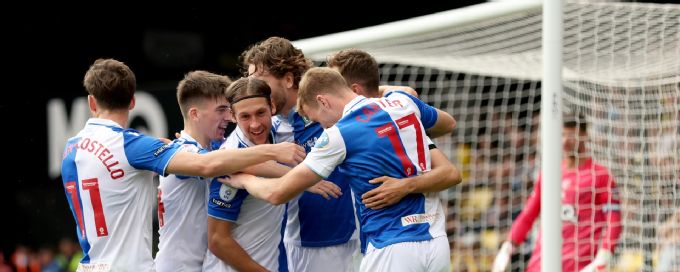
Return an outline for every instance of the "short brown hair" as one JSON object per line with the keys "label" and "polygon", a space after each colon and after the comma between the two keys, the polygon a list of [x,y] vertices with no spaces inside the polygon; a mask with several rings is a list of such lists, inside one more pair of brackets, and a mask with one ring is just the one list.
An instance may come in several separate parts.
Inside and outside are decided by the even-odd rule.
{"label": "short brown hair", "polygon": [[136,77],[130,68],[122,62],[112,59],[97,59],[89,68],[84,77],[83,85],[88,93],[93,96],[101,107],[112,110],[127,109],[133,99],[136,88]]}
{"label": "short brown hair", "polygon": [[227,89],[226,95],[227,99],[232,106],[236,103],[242,100],[250,98],[259,97],[264,97],[269,105],[271,106],[271,89],[269,85],[264,81],[259,79],[248,77],[244,77],[237,80],[230,85]]}
{"label": "short brown hair", "polygon": [[288,72],[292,73],[294,78],[293,83],[296,88],[298,87],[301,77],[309,68],[313,67],[312,61],[304,56],[303,52],[299,49],[294,47],[290,41],[284,38],[278,37],[271,37],[250,47],[241,54],[240,58],[244,67],[246,76],[248,67],[251,64],[258,66],[262,65],[268,68],[269,72],[277,78],[282,78]]}
{"label": "short brown hair", "polygon": [[348,89],[347,83],[340,73],[330,68],[324,67],[316,67],[310,69],[305,73],[300,82],[300,86],[297,94],[298,100],[297,102],[298,112],[304,116],[304,107],[310,106],[316,108],[315,96],[322,93],[327,94],[339,94],[341,90]]}
{"label": "short brown hair", "polygon": [[371,96],[378,96],[379,90],[378,91],[380,78],[379,75],[379,67],[375,58],[365,51],[357,49],[345,49],[347,50],[342,50],[332,55],[327,58],[327,65],[332,68],[337,68],[349,85],[356,83],[362,85],[366,88],[366,92]]}
{"label": "short brown hair", "polygon": [[177,98],[182,114],[186,119],[188,109],[200,100],[207,99],[216,99],[225,96],[226,90],[231,82],[230,77],[199,70],[187,73],[184,78],[179,83],[177,87]]}

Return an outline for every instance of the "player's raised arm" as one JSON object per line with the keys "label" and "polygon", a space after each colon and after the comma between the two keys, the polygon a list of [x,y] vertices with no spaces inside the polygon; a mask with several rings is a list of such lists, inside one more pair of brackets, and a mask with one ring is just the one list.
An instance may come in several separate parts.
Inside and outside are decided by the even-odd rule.
{"label": "player's raised arm", "polygon": [[506,266],[509,264],[510,258],[515,247],[523,242],[540,213],[540,198],[541,200],[540,188],[542,181],[539,173],[539,178],[535,184],[533,192],[527,200],[525,207],[512,224],[507,240],[503,244],[493,263],[492,272],[500,272],[505,271]]}
{"label": "player's raised arm", "polygon": [[305,156],[305,152],[303,148],[293,143],[281,143],[277,144],[271,144],[259,145],[243,149],[218,150],[205,154],[197,154],[185,152],[178,152],[170,161],[165,172],[188,175],[210,177],[231,174],[249,166],[273,160],[289,164],[296,164],[302,161]]}
{"label": "player's raised arm", "polygon": [[456,121],[452,115],[439,109],[436,109],[437,113],[437,122],[433,126],[426,130],[428,134],[431,138],[436,138],[451,133],[456,126]]}

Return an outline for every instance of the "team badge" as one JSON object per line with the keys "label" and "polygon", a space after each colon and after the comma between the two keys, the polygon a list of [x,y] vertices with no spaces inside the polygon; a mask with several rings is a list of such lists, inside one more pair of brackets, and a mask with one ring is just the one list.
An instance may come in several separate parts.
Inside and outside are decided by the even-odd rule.
{"label": "team badge", "polygon": [[301,116],[302,119],[304,124],[304,127],[307,127],[313,123],[315,121],[311,121],[313,120],[306,118],[308,117]]}
{"label": "team badge", "polygon": [[316,141],[314,148],[318,149],[322,149],[327,147],[329,143],[329,139],[328,134],[324,131],[322,134]]}
{"label": "team badge", "polygon": [[229,202],[235,198],[236,194],[238,189],[233,188],[224,184],[222,184],[220,188],[219,195],[221,199],[227,202]]}

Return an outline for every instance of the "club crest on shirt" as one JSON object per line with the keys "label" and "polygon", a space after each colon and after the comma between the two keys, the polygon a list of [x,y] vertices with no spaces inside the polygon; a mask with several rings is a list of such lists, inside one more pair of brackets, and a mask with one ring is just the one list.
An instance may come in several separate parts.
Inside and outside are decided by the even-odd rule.
{"label": "club crest on shirt", "polygon": [[302,116],[300,117],[302,118],[304,125],[304,127],[307,127],[313,123],[315,122],[311,120],[306,117]]}
{"label": "club crest on shirt", "polygon": [[323,149],[327,147],[329,143],[329,139],[328,134],[324,131],[322,134],[316,141],[314,148],[319,149]]}
{"label": "club crest on shirt", "polygon": [[227,202],[229,202],[235,198],[236,194],[238,189],[233,188],[225,184],[222,184],[220,188],[219,195],[221,199]]}

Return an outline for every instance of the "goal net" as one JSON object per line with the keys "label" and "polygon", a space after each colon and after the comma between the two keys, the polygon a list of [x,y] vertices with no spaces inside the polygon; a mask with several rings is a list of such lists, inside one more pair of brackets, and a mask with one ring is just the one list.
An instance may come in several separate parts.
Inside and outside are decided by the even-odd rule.
{"label": "goal net", "polygon": [[[499,246],[532,190],[539,166],[538,137],[542,69],[541,42],[542,14],[540,2],[492,2],[394,23],[299,41],[295,43],[310,57],[320,62],[337,50],[354,47],[369,51],[381,64],[381,80],[383,84],[412,86],[419,91],[421,99],[452,114],[458,120],[458,127],[451,136],[436,140],[437,144],[462,171],[464,182],[448,191],[448,214],[447,225],[452,252],[453,271],[488,271]],[[563,68],[563,110],[583,114],[589,125],[589,151],[599,163],[609,168],[617,183],[621,200],[623,234],[619,237],[612,271],[650,271],[663,265],[663,248],[674,243],[680,249],[680,223],[670,232],[661,228],[673,214],[680,215],[680,5],[660,4],[567,2],[564,9]],[[537,237],[531,235],[513,258],[510,271],[523,271]],[[680,271],[677,261],[670,271]]]}

